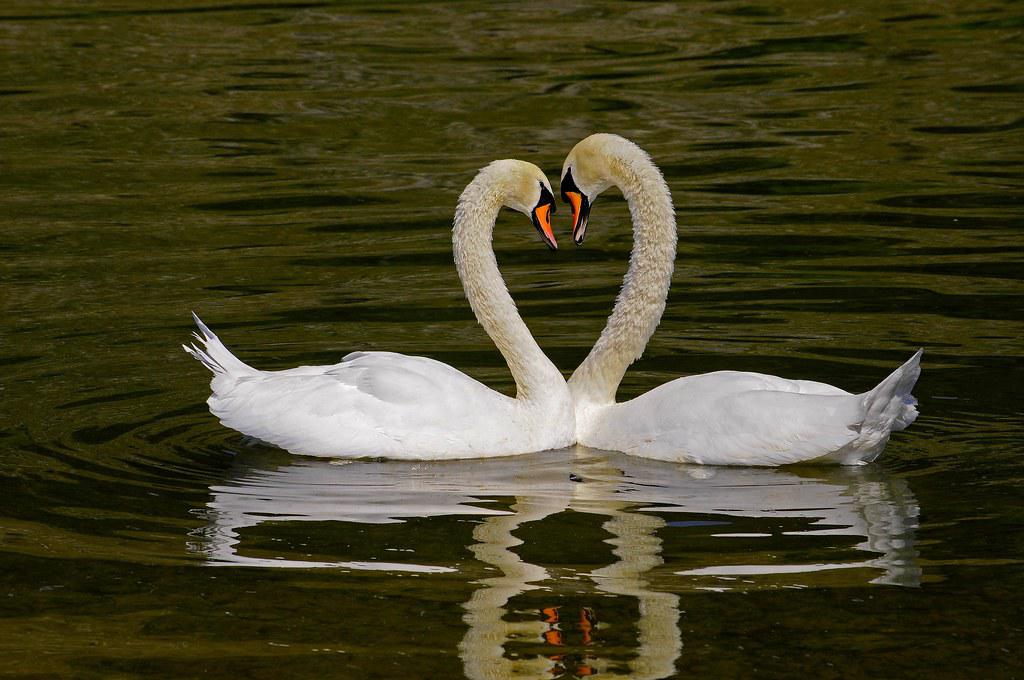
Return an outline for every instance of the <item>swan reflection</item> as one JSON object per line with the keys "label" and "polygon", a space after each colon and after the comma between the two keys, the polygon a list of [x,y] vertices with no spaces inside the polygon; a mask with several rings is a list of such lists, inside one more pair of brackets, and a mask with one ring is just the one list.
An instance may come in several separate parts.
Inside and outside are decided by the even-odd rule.
{"label": "swan reflection", "polygon": [[[633,678],[663,678],[672,675],[682,650],[680,596],[687,591],[877,584],[917,586],[921,576],[913,541],[919,508],[905,481],[879,468],[821,468],[798,470],[689,467],[580,448],[513,458],[459,461],[333,463],[317,459],[292,460],[275,466],[257,457],[240,456],[226,483],[213,487],[204,513],[208,524],[195,532],[189,549],[204,556],[207,564],[289,568],[332,568],[426,573],[485,572],[462,607],[467,630],[458,648],[469,678],[548,677],[568,672],[577,675],[600,673]],[[472,534],[460,533],[459,545],[442,545],[414,530],[401,535],[406,544],[369,552],[364,559],[333,559],[330,549],[253,541],[246,529],[272,534],[295,522],[344,522],[365,526],[360,535],[374,537],[367,525],[445,521],[444,518],[473,518]],[[521,555],[556,554],[567,544],[592,556],[605,555],[610,544],[613,559],[572,569]],[[567,512],[597,517],[604,536],[592,546],[558,522]],[[620,633],[631,626],[634,653],[625,660],[600,653],[605,629]],[[628,598],[637,604],[636,621],[606,621],[601,608],[622,612],[611,598]],[[528,546],[515,534],[530,525],[545,531],[529,531]],[[464,565],[463,542],[477,565]],[[350,530],[333,528],[332,536]]]}
{"label": "swan reflection", "polygon": [[[775,576],[865,568],[874,571],[869,583],[918,586],[921,576],[912,539],[920,509],[905,480],[893,476],[880,467],[783,469],[753,468],[720,468],[653,465],[648,461],[625,457],[614,460],[624,477],[617,489],[637,498],[639,511],[703,516],[704,521],[669,521],[669,526],[706,525],[712,538],[747,540],[752,550],[764,551],[758,562],[734,562],[734,556],[749,559],[755,554],[750,551],[729,554],[709,565],[706,552],[699,556],[705,563],[674,571],[675,575],[722,577],[717,585],[728,588],[728,576]],[[788,536],[846,536],[861,539],[851,547],[858,558],[841,561],[819,562],[809,558],[806,550],[799,553],[777,555],[781,539]],[[751,518],[755,532],[733,530],[730,518]],[[778,585],[790,582],[776,578],[747,582],[745,586]],[[791,585],[811,585],[806,578],[792,581]],[[800,519],[795,528],[777,528],[791,524]]]}

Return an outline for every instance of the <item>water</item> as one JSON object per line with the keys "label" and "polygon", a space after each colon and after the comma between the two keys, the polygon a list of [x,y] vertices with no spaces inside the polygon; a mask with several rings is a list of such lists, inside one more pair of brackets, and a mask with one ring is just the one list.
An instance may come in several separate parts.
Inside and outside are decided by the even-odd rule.
{"label": "water", "polygon": [[[0,673],[17,677],[553,677],[790,676],[796,667],[824,677],[1022,676],[1021,424],[1024,185],[1020,3],[865,3],[843,8],[813,3],[367,4],[159,4],[130,2],[6,5],[0,13],[0,205],[2,301],[0,423]],[[665,320],[619,392],[627,398],[679,375],[729,368],[819,380],[864,391],[919,347],[926,348],[919,421],[892,440],[882,460],[864,469],[772,470],[685,468],[579,449],[501,460],[420,464],[307,460],[248,443],[206,413],[207,374],[180,350],[195,308],[243,359],[265,369],[334,361],[352,349],[382,349],[433,356],[507,392],[511,376],[468,310],[450,260],[449,226],[456,196],[477,169],[498,156],[532,159],[556,182],[565,152],[592,131],[614,131],[640,143],[664,170],[677,206],[681,235],[676,277]],[[630,246],[625,204],[611,191],[596,202],[585,248],[569,248],[564,207],[557,217],[563,250],[550,255],[521,215],[502,216],[495,235],[501,269],[535,336],[567,374],[585,355],[612,304]]]}

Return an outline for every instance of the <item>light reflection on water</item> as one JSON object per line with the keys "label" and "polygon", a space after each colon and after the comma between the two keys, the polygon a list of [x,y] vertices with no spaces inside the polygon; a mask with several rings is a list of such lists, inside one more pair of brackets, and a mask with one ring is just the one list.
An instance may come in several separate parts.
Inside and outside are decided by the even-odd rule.
{"label": "light reflection on water", "polygon": [[[508,620],[509,603],[527,591],[571,588],[636,599],[638,606],[634,656],[624,671],[631,678],[663,678],[671,675],[682,648],[679,595],[689,590],[740,591],[762,588],[838,587],[867,583],[913,586],[921,584],[914,539],[919,508],[906,482],[878,469],[791,471],[782,470],[682,467],[578,447],[520,458],[439,462],[333,462],[303,459],[287,465],[245,465],[243,456],[225,483],[212,485],[204,514],[208,524],[194,531],[189,546],[212,566],[231,565],[270,568],[320,568],[437,574],[462,571],[461,560],[441,564],[416,562],[423,537],[412,534],[368,560],[326,560],[315,539],[351,524],[365,524],[372,545],[372,526],[440,516],[476,518],[469,553],[499,573],[475,579],[475,588],[463,606],[468,629],[459,646],[467,677],[547,677],[558,664],[554,653],[507,656],[506,645],[524,639],[544,640],[559,629],[557,614]],[[616,561],[557,571],[523,559],[515,550],[524,543],[515,533],[530,523],[556,522],[565,511],[604,516],[601,526]],[[714,556],[704,552],[699,567],[679,570],[680,563],[666,563],[661,550],[666,540],[685,556],[687,542],[710,539],[721,545]],[[615,658],[605,658],[596,630],[588,639],[584,665],[593,671],[618,675]],[[290,523],[319,522],[320,527],[303,530],[304,543],[268,548],[267,537]],[[786,537],[812,537],[819,545],[793,554],[774,554]],[[243,531],[267,522],[258,549],[247,549]],[[558,542],[575,538],[556,534],[554,544],[533,547],[533,552],[558,551]],[[814,556],[831,552],[846,558],[828,563],[813,561]],[[591,621],[600,618],[601,608],[586,608]],[[732,524],[737,517],[748,520],[739,532]],[[408,558],[403,562],[388,561],[390,555]]]}
{"label": "light reflection on water", "polygon": [[[913,533],[920,510],[905,481],[882,470],[845,469],[829,470],[741,469],[670,465],[579,447],[567,450],[493,460],[421,462],[333,462],[305,459],[271,468],[236,466],[228,483],[210,486],[211,497],[203,514],[209,523],[194,532],[189,548],[212,563],[270,567],[318,566],[377,569],[372,561],[349,563],[302,560],[290,552],[256,556],[245,552],[240,531],[267,522],[344,522],[373,525],[401,522],[408,518],[448,516],[516,518],[516,526],[568,511],[606,515],[634,514],[667,515],[653,528],[706,527],[709,538],[772,538],[780,536],[851,536],[865,539],[855,549],[867,553],[864,560],[834,563],[730,565],[731,551],[723,548],[724,563],[675,572],[682,575],[781,574],[864,567],[884,570],[870,582],[917,586],[921,571],[914,565]],[[765,533],[729,530],[732,517],[752,519],[765,526]],[[428,565],[389,563],[393,568],[424,571],[458,569],[457,563]],[[781,520],[805,520],[803,529],[780,531],[775,528]],[[503,510],[498,501],[515,498],[512,508]],[[517,512],[514,507],[531,507],[530,513]],[[415,552],[415,545],[395,550]]]}

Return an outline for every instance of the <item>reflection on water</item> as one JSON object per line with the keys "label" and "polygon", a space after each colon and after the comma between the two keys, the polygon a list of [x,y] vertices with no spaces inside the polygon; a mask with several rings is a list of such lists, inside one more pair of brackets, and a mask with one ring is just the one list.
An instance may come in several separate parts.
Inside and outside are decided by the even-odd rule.
{"label": "reflection on water", "polygon": [[[406,543],[386,549],[406,560],[310,558],[325,551],[312,544],[320,533],[305,530],[303,545],[267,546],[276,532],[287,538],[292,522],[319,522],[334,536],[358,535],[373,544],[373,527],[427,518],[472,517],[476,523],[466,550],[487,570],[463,607],[467,630],[459,646],[466,674],[470,678],[545,677],[568,670],[606,673],[634,678],[670,677],[685,644],[680,629],[680,596],[687,591],[880,583],[913,587],[921,583],[913,536],[919,509],[906,483],[879,468],[800,471],[769,469],[690,468],[579,447],[532,456],[479,461],[334,463],[307,459],[266,467],[242,457],[224,483],[213,486],[205,512],[209,524],[194,532],[189,547],[212,565],[240,565],[276,568],[314,567],[437,574],[467,570],[460,560],[420,563],[417,553],[432,553],[420,532],[404,535]],[[561,541],[586,540],[556,533],[541,545],[525,547],[515,532],[567,512],[602,516],[603,542],[612,547],[613,562],[555,571],[520,555],[559,551]],[[546,606],[532,616],[510,615],[513,600],[529,591],[557,592],[567,585],[590,592],[591,604],[577,609]],[[634,627],[633,658],[603,656],[599,633],[605,625]],[[637,620],[603,622],[601,602],[610,597],[629,597],[637,602]],[[582,633],[579,654],[566,654],[565,624]],[[509,645],[543,643],[544,653],[509,653]],[[246,547],[246,530],[265,524],[256,548]],[[820,544],[787,553],[786,544],[795,538]],[[592,555],[606,554],[608,549],[594,543]],[[824,553],[836,555],[829,562],[814,559]]]}
{"label": "reflection on water", "polygon": [[[1021,676],[1020,646],[1021,476],[1024,290],[1021,2],[815,3],[804,2],[374,3],[89,0],[6,4],[0,11],[0,367],[0,674],[58,677],[275,677],[286,664],[295,677],[401,677],[394,660],[415,657],[424,677],[455,677],[490,658],[497,665],[656,676],[677,652],[686,671],[709,677],[792,676],[792,658],[815,670],[837,662],[837,646],[820,640],[823,626],[842,636],[846,676],[941,675],[962,667],[990,676]],[[639,142],[661,164],[676,203],[681,246],[665,317],[619,394],[626,399],[677,376],[730,368],[814,379],[860,392],[917,347],[926,347],[920,419],[867,471],[692,471],[583,451],[472,465],[327,464],[256,452],[224,456],[240,444],[205,409],[208,376],[178,349],[194,306],[260,368],[333,363],[348,351],[385,349],[442,360],[498,389],[515,389],[502,359],[472,317],[451,262],[450,223],[457,194],[477,169],[498,156],[535,160],[554,180],[572,143],[595,131],[613,131]],[[567,372],[587,354],[611,307],[629,255],[628,210],[608,191],[584,247],[547,253],[513,216],[501,216],[494,243],[508,287],[541,347]],[[315,650],[344,644],[350,665],[323,662]],[[751,608],[777,613],[769,627]],[[411,615],[425,625],[400,631]]]}

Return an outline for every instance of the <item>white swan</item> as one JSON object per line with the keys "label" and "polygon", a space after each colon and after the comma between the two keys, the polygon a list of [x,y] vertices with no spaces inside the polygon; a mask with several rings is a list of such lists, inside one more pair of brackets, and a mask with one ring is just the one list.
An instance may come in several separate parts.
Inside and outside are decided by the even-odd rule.
{"label": "white swan", "polygon": [[615,135],[595,134],[579,142],[566,158],[561,175],[561,197],[572,205],[574,242],[583,243],[591,204],[599,193],[613,185],[620,187],[631,211],[635,242],[621,292],[599,340],[568,382],[575,404],[578,443],[650,458],[681,462],[723,465],[779,465],[811,461],[853,465],[868,463],[881,453],[892,431],[905,429],[916,417],[915,401],[910,392],[920,373],[920,351],[871,391],[855,395],[830,385],[745,372],[723,371],[676,379],[627,402],[615,403],[615,393],[627,367],[642,354],[663,313],[672,275],[676,249],[676,227],[671,196],[662,175],[646,153],[630,141]]}
{"label": "white swan", "polygon": [[212,371],[210,410],[225,426],[298,454],[334,457],[385,457],[399,459],[444,459],[509,455],[570,446],[574,442],[572,402],[563,376],[541,350],[518,313],[499,272],[491,244],[492,231],[500,209],[505,205],[530,216],[549,248],[557,248],[549,220],[555,204],[547,178],[535,165],[517,160],[498,160],[483,168],[460,195],[452,233],[455,265],[474,313],[507,362],[518,389],[513,399],[436,360],[387,352],[354,352],[331,366],[306,366],[280,371],[259,371],[242,362],[196,317],[201,334],[194,335],[204,346],[183,347]]}

